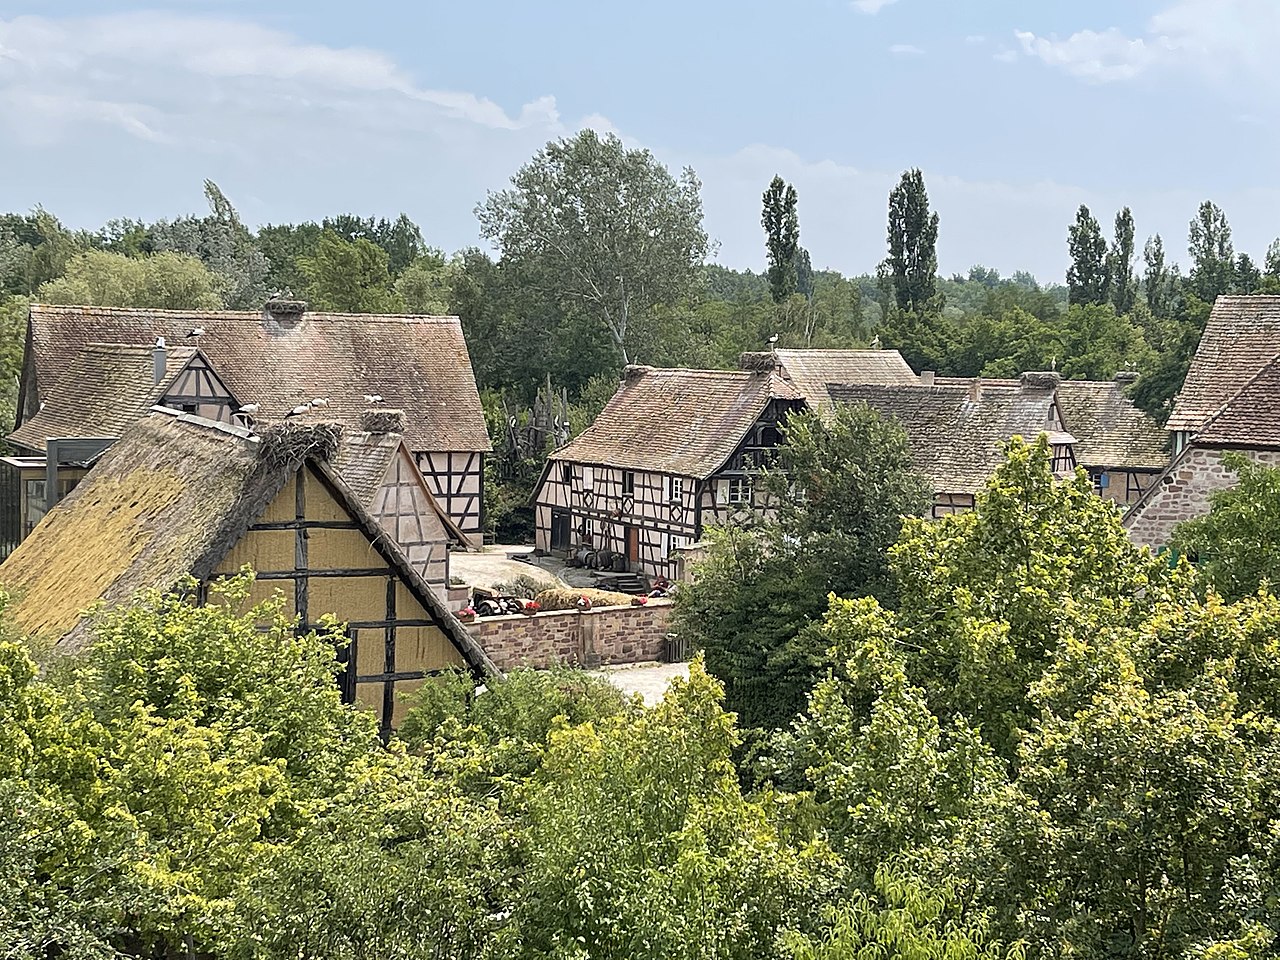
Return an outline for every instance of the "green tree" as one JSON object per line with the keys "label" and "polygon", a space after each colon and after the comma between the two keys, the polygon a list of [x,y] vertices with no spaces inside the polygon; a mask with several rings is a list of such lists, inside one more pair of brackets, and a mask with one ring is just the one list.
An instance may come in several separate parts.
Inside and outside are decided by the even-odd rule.
{"label": "green tree", "polygon": [[686,168],[678,180],[645,149],[626,149],[619,138],[584,130],[574,137],[548,143],[512,179],[512,189],[490,194],[476,210],[483,236],[499,245],[504,262],[519,270],[525,282],[554,296],[565,309],[580,310],[594,319],[611,340],[624,364],[640,347],[633,330],[633,319],[657,306],[673,304],[688,293],[709,248],[702,222],[701,187],[692,169]]}
{"label": "green tree", "polygon": [[439,251],[432,251],[419,257],[402,269],[394,284],[394,289],[406,311],[413,314],[432,315],[452,315],[453,290],[462,264],[457,260],[447,260]]}
{"label": "green tree", "polygon": [[762,225],[765,231],[770,289],[775,303],[782,303],[798,289],[799,227],[797,213],[797,195],[793,185],[786,184],[780,176],[775,176],[762,197]]}
{"label": "green tree", "polygon": [[809,627],[824,613],[829,593],[845,596],[878,596],[890,602],[895,592],[886,557],[906,517],[923,513],[931,499],[927,486],[914,472],[901,425],[864,406],[840,406],[828,417],[794,416],[788,420],[775,461],[762,479],[778,509],[775,518],[753,529],[731,528],[709,532],[710,550],[695,583],[677,593],[676,614],[679,625],[705,653],[709,670],[725,684],[727,702],[746,728],[775,729],[788,723],[802,709],[804,698],[825,666],[825,642]]}
{"label": "green tree", "polygon": [[1117,315],[1124,316],[1132,311],[1137,299],[1138,285],[1134,272],[1135,232],[1133,217],[1130,208],[1126,207],[1116,214],[1113,243],[1107,255],[1108,280],[1111,302]]}
{"label": "green tree", "polygon": [[165,252],[146,257],[136,258],[100,250],[92,250],[77,254],[67,262],[64,275],[41,284],[35,299],[49,303],[196,310],[220,309],[223,305],[218,293],[218,280],[198,259],[182,254]]}
{"label": "green tree", "polygon": [[1148,307],[1155,318],[1167,318],[1171,307],[1171,273],[1165,262],[1165,253],[1160,235],[1156,234],[1147,240],[1143,253],[1145,268],[1143,278],[1143,286]]}
{"label": "green tree", "polygon": [[214,181],[205,180],[204,192],[210,207],[210,215],[203,217],[186,216],[170,221],[158,221],[149,228],[150,244],[158,251],[182,254],[197,258],[217,277],[217,293],[226,306],[241,309],[260,308],[269,294],[266,286],[270,265],[231,203]]}
{"label": "green tree", "polygon": [[1068,249],[1072,261],[1067,274],[1070,305],[1101,305],[1109,300],[1109,279],[1107,246],[1098,222],[1091,214],[1087,206],[1081,205],[1078,210],[1075,223],[1068,230]]}
{"label": "green tree", "polygon": [[344,240],[332,231],[325,231],[320,237],[313,255],[301,258],[298,265],[307,282],[306,296],[313,309],[366,314],[392,313],[400,309],[400,303],[391,286],[387,254],[373,242],[363,238]]}
{"label": "green tree", "polygon": [[937,294],[937,258],[936,247],[939,222],[937,213],[930,211],[928,196],[922,172],[918,168],[904,172],[899,183],[890,193],[888,224],[888,265],[896,304],[902,311],[921,311],[933,305]]}
{"label": "green tree", "polygon": [[1191,221],[1188,236],[1188,251],[1192,262],[1188,284],[1197,297],[1210,305],[1221,295],[1231,292],[1235,278],[1234,255],[1231,229],[1223,211],[1209,200],[1200,205],[1196,218]]}

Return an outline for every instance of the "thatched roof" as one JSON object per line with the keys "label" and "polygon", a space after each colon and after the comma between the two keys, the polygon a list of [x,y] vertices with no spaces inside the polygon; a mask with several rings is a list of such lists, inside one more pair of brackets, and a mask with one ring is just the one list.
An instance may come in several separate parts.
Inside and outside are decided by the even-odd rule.
{"label": "thatched roof", "polygon": [[1119,467],[1160,471],[1168,465],[1167,434],[1151,417],[1134,405],[1124,391],[1133,378],[1120,375],[1113,381],[1087,381],[1063,380],[1057,387],[1057,399],[1065,428],[1077,439],[1073,448],[1079,465],[1092,468]]}
{"label": "thatched roof", "polygon": [[[1015,435],[1031,440],[1048,431],[1054,396],[1051,388],[1031,386],[984,386],[980,392],[962,386],[887,386],[830,384],[830,396],[838,403],[864,403],[884,415],[896,417],[905,429],[912,458],[917,469],[939,493],[977,493],[1003,460],[1003,445]],[[1049,434],[1053,443],[1072,443],[1074,438],[1067,433]]]}
{"label": "thatched roof", "polygon": [[177,376],[197,354],[196,347],[184,345],[167,349],[165,370],[160,382],[156,382],[153,346],[93,342],[85,344],[64,373],[41,398],[41,409],[7,438],[16,445],[32,450],[45,451],[47,437],[119,437],[125,428],[144,415],[168,390]]}
{"label": "thatched roof", "polygon": [[161,335],[171,344],[180,344],[195,327],[204,329],[197,344],[234,396],[243,403],[259,403],[258,421],[280,420],[290,409],[316,398],[328,398],[328,404],[309,415],[311,422],[330,421],[353,425],[368,404],[364,395],[381,395],[387,405],[406,411],[406,441],[414,451],[489,451],[490,443],[465,341],[457,317],[385,316],[284,311],[229,311],[207,312],[44,305],[33,305],[30,310],[28,355],[19,397],[20,412],[31,398],[44,400],[68,381],[71,362],[91,341],[149,347]]}
{"label": "thatched roof", "polygon": [[122,603],[142,589],[173,590],[187,576],[208,579],[229,551],[303,465],[310,465],[417,599],[431,612],[474,670],[491,671],[492,664],[462,625],[450,614],[329,463],[341,435],[337,425],[288,425],[256,438],[244,430],[157,407],[150,414],[130,427],[80,484],[44,518],[35,530],[0,566],[0,583],[17,597],[6,611],[21,631],[57,641],[61,649],[76,651],[89,640],[84,611],[97,602]]}
{"label": "thatched roof", "polygon": [[1223,296],[1215,303],[1166,427],[1170,431],[1198,431],[1269,364],[1280,356],[1280,296]]}
{"label": "thatched roof", "polygon": [[780,371],[815,409],[827,407],[832,401],[827,390],[827,384],[915,385],[919,382],[918,377],[897,350],[867,349],[779,349],[774,352]]}
{"label": "thatched roof", "polygon": [[702,479],[718,471],[745,437],[746,432],[773,400],[785,400],[798,407],[804,400],[796,389],[777,373],[627,366],[622,384],[593,424],[575,439],[552,453],[550,460],[603,465],[625,469],[660,472]]}

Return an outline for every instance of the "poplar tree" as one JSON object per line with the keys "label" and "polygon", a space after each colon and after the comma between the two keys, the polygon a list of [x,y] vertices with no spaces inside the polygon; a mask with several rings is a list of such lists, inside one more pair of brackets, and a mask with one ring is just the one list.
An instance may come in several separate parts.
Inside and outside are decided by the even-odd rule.
{"label": "poplar tree", "polygon": [[1191,291],[1203,301],[1211,304],[1221,295],[1230,292],[1234,284],[1236,269],[1231,229],[1223,211],[1209,200],[1201,204],[1196,217],[1189,223],[1188,250],[1192,264],[1189,278]]}
{"label": "poplar tree", "polygon": [[916,311],[928,305],[936,296],[938,214],[930,210],[928,196],[922,172],[917,168],[904,172],[898,186],[889,194],[888,241],[889,254],[887,265],[896,304],[902,310]]}
{"label": "poplar tree", "polygon": [[779,176],[775,176],[762,197],[762,225],[765,231],[770,290],[774,303],[781,303],[798,290],[798,277],[799,228],[797,210],[797,196],[794,186],[788,184]]}
{"label": "poplar tree", "polygon": [[1067,274],[1067,281],[1070,305],[1104,304],[1109,298],[1108,249],[1100,227],[1087,206],[1082,204],[1078,210],[1075,223],[1069,228],[1068,245],[1072,262]]}
{"label": "poplar tree", "polygon": [[1134,275],[1135,231],[1134,223],[1130,208],[1125,207],[1115,216],[1114,241],[1108,255],[1108,271],[1110,287],[1110,298],[1117,315],[1124,315],[1132,312],[1137,296],[1137,281]]}

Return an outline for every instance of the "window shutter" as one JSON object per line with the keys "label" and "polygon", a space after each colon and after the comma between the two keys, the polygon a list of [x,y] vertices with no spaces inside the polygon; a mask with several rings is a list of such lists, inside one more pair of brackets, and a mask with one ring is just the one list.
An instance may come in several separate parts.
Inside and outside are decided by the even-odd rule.
{"label": "window shutter", "polygon": [[728,503],[729,487],[728,481],[722,479],[716,482],[716,499],[717,503],[723,505]]}

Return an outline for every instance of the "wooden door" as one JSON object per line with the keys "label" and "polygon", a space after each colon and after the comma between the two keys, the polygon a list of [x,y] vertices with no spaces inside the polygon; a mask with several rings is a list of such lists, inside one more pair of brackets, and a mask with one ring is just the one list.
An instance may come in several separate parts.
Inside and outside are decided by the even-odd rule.
{"label": "wooden door", "polygon": [[552,509],[551,517],[551,540],[550,544],[553,551],[568,551],[570,547],[570,514],[566,511]]}
{"label": "wooden door", "polygon": [[639,540],[639,528],[632,526],[625,527],[625,555],[628,562],[629,569],[633,569],[640,559]]}

